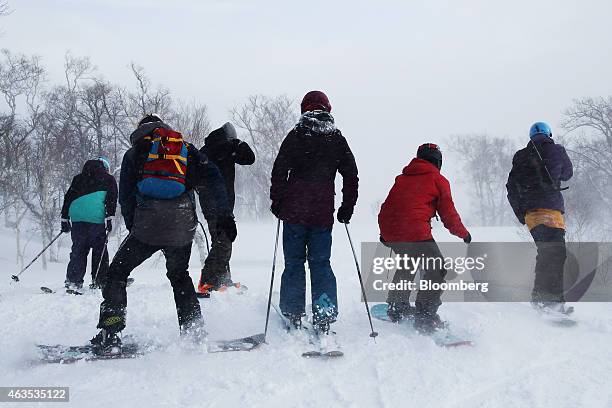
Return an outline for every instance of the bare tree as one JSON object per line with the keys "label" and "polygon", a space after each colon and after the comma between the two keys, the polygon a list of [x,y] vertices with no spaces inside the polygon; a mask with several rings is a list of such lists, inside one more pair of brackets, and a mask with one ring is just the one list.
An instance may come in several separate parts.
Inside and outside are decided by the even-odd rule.
{"label": "bare tree", "polygon": [[[571,191],[568,191],[568,201],[573,212],[581,215],[580,230],[583,234],[587,226],[600,230],[595,239],[606,239],[612,236],[612,223],[610,219],[612,213],[612,97],[586,98],[574,100],[573,105],[565,111],[565,118],[561,125],[567,132],[566,138],[567,148],[576,169]],[[581,137],[575,137],[577,133]]]}
{"label": "bare tree", "polygon": [[208,111],[206,105],[193,102],[189,104],[181,102],[177,104],[173,116],[170,120],[175,128],[183,134],[185,139],[199,148],[203,146],[205,137],[210,133],[211,127],[208,115]]}
{"label": "bare tree", "polygon": [[[45,71],[38,57],[30,57],[1,50],[0,58],[0,211],[4,216],[6,225],[15,231],[18,263],[23,261],[23,243],[29,241],[29,237],[23,237],[23,221],[29,220],[41,237],[43,246],[58,232],[58,220],[63,197],[74,175],[80,172],[84,161],[102,154],[110,158],[112,173],[119,177],[121,157],[130,146],[129,136],[144,114],[155,112],[183,133],[187,139],[199,147],[210,130],[210,125],[206,105],[195,101],[187,103],[173,101],[169,90],[161,86],[152,86],[142,67],[131,64],[136,86],[125,89],[101,78],[89,59],[66,54],[65,58],[63,83],[49,86],[45,79]],[[57,260],[58,246],[54,246],[49,252],[51,260]],[[118,235],[121,229],[120,223],[116,223]],[[47,257],[43,256],[43,266],[46,266]]]}
{"label": "bare tree", "polygon": [[[0,17],[7,15],[11,13],[11,10],[9,9],[8,2],[6,1],[0,1]],[[2,31],[0,28],[0,35],[2,35]]]}
{"label": "bare tree", "polygon": [[21,198],[26,195],[29,188],[31,171],[30,150],[29,140],[36,127],[39,114],[38,98],[45,74],[38,57],[27,57],[23,55],[14,55],[7,50],[2,50],[0,64],[0,92],[5,103],[5,108],[0,115],[0,212],[4,212],[6,226],[14,231],[16,247],[16,262],[23,263],[22,233],[23,229],[23,221],[27,213],[27,209]]}
{"label": "bare tree", "polygon": [[135,118],[140,118],[147,114],[156,113],[163,117],[169,117],[173,115],[172,105],[173,101],[170,92],[167,88],[160,86],[152,90],[151,81],[147,76],[144,68],[133,63],[129,65],[136,81],[137,87],[136,91],[128,94],[129,108],[129,114]]}
{"label": "bare tree", "polygon": [[473,205],[472,223],[479,223],[486,226],[495,226],[512,225],[514,216],[507,201],[505,186],[507,177],[512,165],[512,158],[516,147],[509,138],[505,138],[474,134],[474,135],[451,136],[448,141],[449,150],[459,156],[466,179],[462,181],[469,186]]}
{"label": "bare tree", "polygon": [[240,129],[244,131],[246,141],[250,143],[256,155],[256,163],[251,166],[240,167],[237,172],[236,189],[237,195],[236,200],[237,208],[241,207],[250,217],[260,217],[268,214],[269,200],[270,177],[273,163],[283,139],[295,124],[298,116],[294,108],[294,102],[285,95],[273,97],[261,95],[254,95],[249,97],[243,105],[234,108],[230,111],[233,123]]}

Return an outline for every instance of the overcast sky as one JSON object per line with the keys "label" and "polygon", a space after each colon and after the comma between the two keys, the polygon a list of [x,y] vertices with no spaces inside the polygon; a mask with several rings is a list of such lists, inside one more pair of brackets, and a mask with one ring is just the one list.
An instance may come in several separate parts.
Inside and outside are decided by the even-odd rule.
{"label": "overcast sky", "polygon": [[[556,129],[561,119],[561,113],[575,97],[612,95],[612,48],[612,1],[515,0],[511,1],[474,0],[448,1],[312,1],[80,0],[8,0],[14,12],[0,20],[4,33],[0,38],[0,47],[16,52],[41,55],[52,79],[60,79],[64,54],[68,49],[78,56],[88,56],[111,82],[130,83],[129,62],[144,66],[153,81],[168,86],[177,97],[205,102],[209,106],[213,127],[228,120],[228,109],[253,93],[286,94],[299,101],[305,92],[315,88],[325,91],[330,98],[336,120],[354,150],[361,170],[365,197],[361,210],[369,211],[370,202],[384,197],[395,176],[414,154],[417,145],[424,142],[439,142],[448,135],[478,132],[527,140],[528,127],[536,120],[548,121]],[[459,182],[454,163],[444,163],[450,180]]]}

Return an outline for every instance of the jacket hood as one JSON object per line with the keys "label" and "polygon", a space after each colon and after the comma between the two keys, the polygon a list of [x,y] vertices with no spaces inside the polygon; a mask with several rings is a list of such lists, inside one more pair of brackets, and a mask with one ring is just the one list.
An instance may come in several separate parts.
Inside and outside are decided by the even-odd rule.
{"label": "jacket hood", "polygon": [[95,159],[91,159],[93,160],[87,160],[84,165],[82,170],[82,174],[91,176],[101,174],[103,174],[107,172],[105,167],[103,163],[99,160]]}
{"label": "jacket hood", "polygon": [[139,126],[134,130],[130,136],[130,142],[132,146],[135,146],[141,139],[150,134],[157,128],[163,128],[172,130],[170,126],[169,126],[163,122],[156,121],[158,122],[151,122],[145,123]]}
{"label": "jacket hood", "polygon": [[337,130],[333,116],[329,113],[324,111],[308,111],[301,115],[298,126],[303,128],[310,132],[317,134],[326,135],[331,134]]}
{"label": "jacket hood", "polygon": [[237,139],[237,133],[234,126],[229,122],[227,122],[221,127],[212,131],[205,139],[205,145],[213,145],[219,143],[225,142],[229,140]]}
{"label": "jacket hood", "polygon": [[409,176],[414,175],[419,175],[431,173],[439,173],[439,169],[431,163],[423,159],[418,158],[414,158],[403,170],[401,174]]}

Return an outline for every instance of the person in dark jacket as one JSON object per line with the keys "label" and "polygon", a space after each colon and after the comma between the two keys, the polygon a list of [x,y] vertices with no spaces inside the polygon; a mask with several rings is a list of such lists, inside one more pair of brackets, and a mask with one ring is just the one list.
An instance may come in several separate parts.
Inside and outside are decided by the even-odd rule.
{"label": "person in dark jacket", "polygon": [[573,166],[563,146],[557,144],[553,141],[551,128],[545,122],[537,122],[530,128],[530,140],[527,146],[516,153],[513,158],[512,167],[506,184],[508,200],[519,222],[528,227],[537,247],[538,252],[536,261],[534,286],[532,294],[532,304],[537,307],[551,307],[560,311],[564,311],[563,282],[563,271],[566,258],[565,237],[564,201],[562,193],[561,182],[567,181],[573,176]]}
{"label": "person in dark jacket", "polygon": [[[238,139],[234,126],[228,122],[221,127],[213,131],[206,137],[204,146],[199,150],[208,157],[210,161],[218,167],[224,179],[231,210],[233,211],[235,200],[235,165],[252,165],[255,161],[255,155],[247,143]],[[232,252],[232,241],[217,227],[218,221],[214,214],[204,213],[211,237],[211,248],[202,271],[197,290],[204,295],[209,295],[211,290],[217,290],[224,286],[229,286],[233,284],[229,264]],[[205,197],[200,195],[201,207],[206,209]]]}
{"label": "person in dark jacket", "polygon": [[[130,272],[160,249],[166,258],[167,276],[172,286],[181,334],[192,337],[196,341],[203,341],[205,334],[201,312],[193,284],[188,272],[188,265],[197,222],[193,189],[198,188],[201,194],[210,195],[208,211],[219,218],[219,226],[231,239],[235,238],[236,228],[229,206],[223,180],[216,166],[192,145],[183,141],[180,133],[174,131],[155,114],[143,118],[130,138],[132,146],[124,155],[121,169],[119,200],[126,226],[130,232],[121,245],[109,268],[108,279],[103,291],[104,300],[101,305],[98,326],[101,330],[90,342],[104,351],[111,350],[121,343],[117,333],[124,329],[127,302],[126,283]],[[166,172],[144,170],[145,162],[152,159],[173,159],[165,154],[152,154],[155,137],[166,143],[179,141],[187,151],[186,170],[182,177],[186,191],[175,198],[159,199],[142,194],[139,184],[148,175],[166,177]]]}
{"label": "person in dark jacket", "polygon": [[[444,226],[454,235],[462,239],[467,243],[471,243],[471,236],[463,224],[453,202],[449,182],[440,172],[442,164],[442,154],[437,144],[427,143],[418,148],[417,155],[395,180],[394,184],[382,205],[378,217],[381,241],[399,255],[406,255],[413,258],[422,256],[426,259],[443,259],[442,255],[437,244],[433,238],[431,230],[431,219],[439,214]],[[410,290],[395,290],[389,292],[387,301],[389,305],[388,314],[392,321],[399,321],[405,318],[414,316],[415,327],[419,332],[430,333],[444,326],[437,312],[441,303],[442,290],[419,290],[414,309],[409,303]],[[421,279],[436,283],[443,283],[447,272],[442,266],[444,262],[431,262],[436,266],[424,270]],[[397,269],[392,282],[413,281],[417,271]]]}
{"label": "person in dark jacket", "polygon": [[86,269],[88,253],[92,251],[91,262],[92,287],[101,287],[106,280],[107,272],[109,264],[106,243],[106,235],[112,231],[112,218],[115,214],[117,202],[117,184],[114,177],[109,172],[109,161],[102,156],[97,159],[88,160],[84,165],[81,173],[74,177],[68,190],[65,195],[61,213],[61,230],[66,233],[71,231],[72,247],[65,282],[66,289],[78,290],[82,288]]}
{"label": "person in dark jacket", "polygon": [[338,222],[349,224],[358,195],[358,172],[354,157],[345,138],[336,127],[328,98],[322,91],[311,91],[305,95],[301,104],[301,116],[298,124],[291,130],[282,143],[272,170],[270,197],[272,201],[271,212],[283,222],[283,246],[285,266],[281,282],[280,309],[298,327],[305,312],[305,261],[308,260],[311,278],[312,310],[315,323],[322,332],[328,332],[330,324],[336,320],[338,312],[336,279],[330,265],[334,204],[334,182],[337,172],[343,176],[342,203],[337,214]]}

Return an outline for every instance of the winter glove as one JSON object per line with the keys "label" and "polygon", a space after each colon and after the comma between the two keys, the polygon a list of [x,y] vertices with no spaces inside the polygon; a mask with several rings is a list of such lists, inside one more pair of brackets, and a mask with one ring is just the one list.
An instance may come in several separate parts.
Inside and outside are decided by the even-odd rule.
{"label": "winter glove", "polygon": [[467,236],[463,238],[463,241],[467,244],[471,243],[472,239],[471,235],[469,232]]}
{"label": "winter glove", "polygon": [[280,201],[273,201],[271,205],[270,211],[272,212],[275,217],[280,218],[281,206],[281,205]]}
{"label": "winter glove", "polygon": [[234,242],[237,236],[237,231],[236,224],[234,218],[230,216],[225,216],[227,217],[222,217],[218,219],[217,223],[217,227],[221,232],[225,234],[228,239],[232,242]]}
{"label": "winter glove", "polygon": [[341,205],[339,209],[338,208],[337,219],[340,223],[348,224],[353,214],[354,207],[353,206],[349,206]]}
{"label": "winter glove", "polygon": [[241,140],[237,139],[232,139],[231,138],[230,143],[232,147],[232,156],[235,156],[237,152],[239,146],[242,142]]}
{"label": "winter glove", "polygon": [[71,224],[69,220],[67,219],[62,219],[61,222],[61,232],[63,233],[67,233],[71,231]]}
{"label": "winter glove", "polygon": [[113,227],[112,223],[112,219],[111,217],[107,217],[105,220],[105,226],[107,233],[110,233],[112,231]]}

